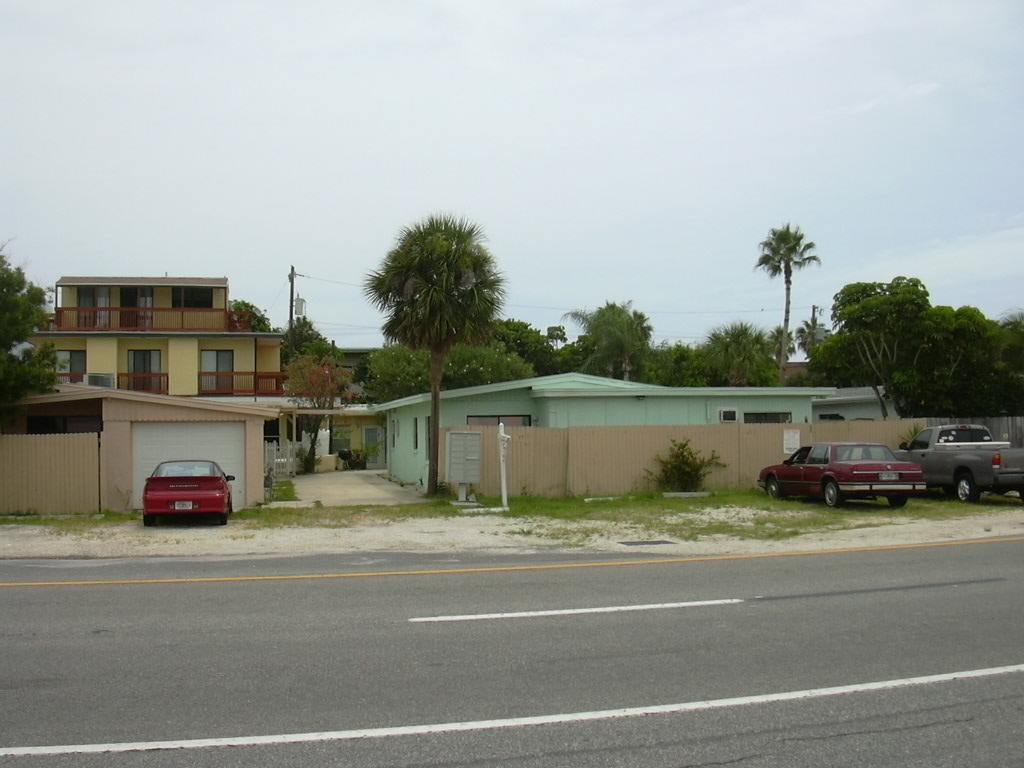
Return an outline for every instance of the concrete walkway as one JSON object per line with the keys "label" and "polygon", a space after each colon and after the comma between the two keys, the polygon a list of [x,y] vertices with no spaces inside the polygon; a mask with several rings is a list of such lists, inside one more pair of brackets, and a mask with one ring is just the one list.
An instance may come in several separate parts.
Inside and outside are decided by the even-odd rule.
{"label": "concrete walkway", "polygon": [[[303,507],[318,501],[325,506],[396,505],[422,503],[428,500],[414,487],[404,487],[387,479],[382,470],[345,470],[295,476],[292,480],[297,496]],[[295,502],[281,502],[281,504],[295,505]]]}

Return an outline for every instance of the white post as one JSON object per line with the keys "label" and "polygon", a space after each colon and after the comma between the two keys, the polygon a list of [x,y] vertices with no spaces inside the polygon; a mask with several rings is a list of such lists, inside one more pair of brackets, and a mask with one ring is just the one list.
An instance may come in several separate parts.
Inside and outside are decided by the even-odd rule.
{"label": "white post", "polygon": [[512,437],[504,433],[504,424],[499,421],[499,432],[498,434],[500,446],[500,473],[502,500],[502,508],[508,510],[507,476],[507,455],[508,445]]}

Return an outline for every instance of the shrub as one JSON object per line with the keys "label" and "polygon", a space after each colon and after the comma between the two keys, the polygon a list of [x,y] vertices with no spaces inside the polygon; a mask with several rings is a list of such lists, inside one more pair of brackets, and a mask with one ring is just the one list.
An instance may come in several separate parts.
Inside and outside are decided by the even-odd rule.
{"label": "shrub", "polygon": [[647,470],[648,477],[652,480],[658,489],[664,491],[687,492],[699,491],[707,474],[714,468],[726,466],[716,452],[712,451],[710,457],[706,458],[690,446],[689,440],[678,441],[672,440],[668,458],[655,457],[661,469],[656,473]]}

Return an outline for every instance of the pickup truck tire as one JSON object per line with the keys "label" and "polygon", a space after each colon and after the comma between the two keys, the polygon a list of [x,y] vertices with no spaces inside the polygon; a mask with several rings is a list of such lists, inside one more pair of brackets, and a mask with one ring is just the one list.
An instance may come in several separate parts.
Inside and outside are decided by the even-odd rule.
{"label": "pickup truck tire", "polygon": [[775,499],[781,499],[785,496],[782,494],[780,484],[778,480],[775,476],[769,476],[765,482],[765,490],[768,496]]}
{"label": "pickup truck tire", "polygon": [[956,476],[956,496],[959,501],[974,503],[979,501],[980,497],[980,491],[970,471],[963,471]]}
{"label": "pickup truck tire", "polygon": [[843,501],[842,495],[838,483],[834,480],[830,479],[825,481],[823,488],[823,497],[827,506],[832,507],[837,507],[842,505]]}
{"label": "pickup truck tire", "polygon": [[905,507],[908,501],[908,497],[904,496],[887,496],[887,501],[890,506],[894,508],[900,508]]}

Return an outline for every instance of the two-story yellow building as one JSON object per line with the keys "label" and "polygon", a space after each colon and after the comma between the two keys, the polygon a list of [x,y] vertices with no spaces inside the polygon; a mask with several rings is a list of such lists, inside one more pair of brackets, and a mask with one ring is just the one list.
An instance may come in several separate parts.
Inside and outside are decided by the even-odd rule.
{"label": "two-story yellow building", "polygon": [[223,396],[282,397],[284,393],[281,359],[282,333],[254,331],[252,313],[231,311],[227,278],[153,277],[62,277],[57,283],[55,311],[47,328],[32,340],[52,343],[57,349],[60,382],[83,383],[136,391],[183,396],[219,397]]}

